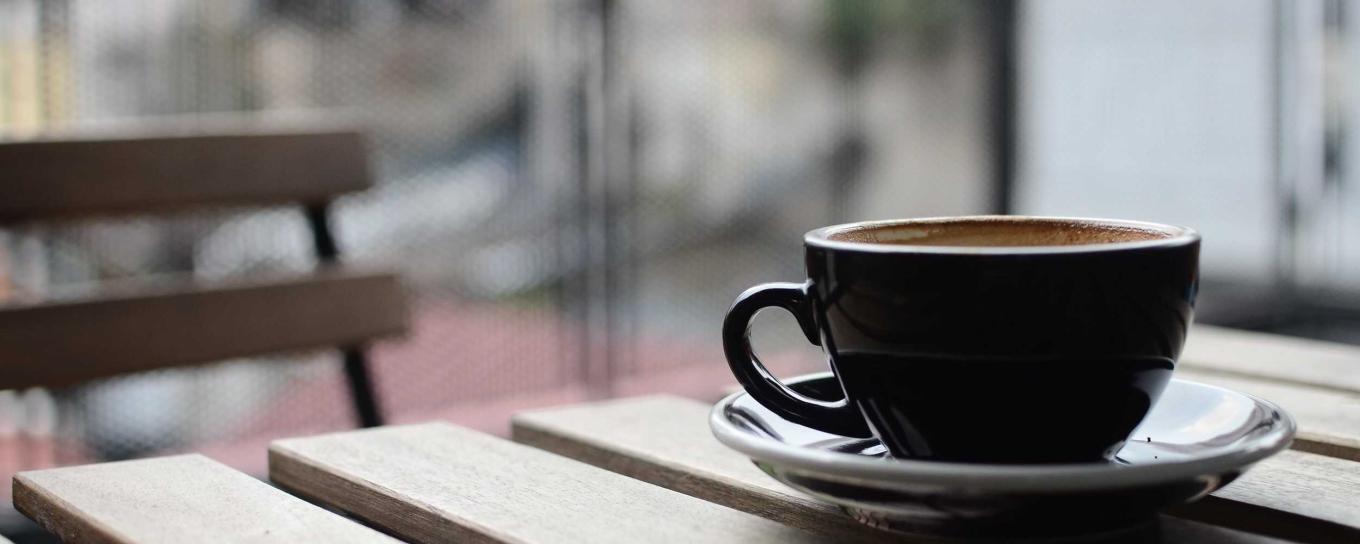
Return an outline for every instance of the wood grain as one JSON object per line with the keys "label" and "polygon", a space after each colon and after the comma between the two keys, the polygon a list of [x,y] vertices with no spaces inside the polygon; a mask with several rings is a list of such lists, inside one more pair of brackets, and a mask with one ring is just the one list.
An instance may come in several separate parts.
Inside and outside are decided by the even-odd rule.
{"label": "wood grain", "polygon": [[37,141],[0,143],[0,192],[0,224],[90,216],[174,210],[194,206],[219,206],[325,202],[338,195],[365,189],[371,185],[363,138],[357,130],[269,127],[224,134],[174,133],[165,135],[145,134],[129,137],[54,137]]}
{"label": "wood grain", "polygon": [[1360,461],[1360,393],[1270,381],[1263,379],[1200,371],[1192,367],[1176,369],[1176,377],[1220,386],[1254,395],[1278,404],[1291,414],[1298,422],[1298,433],[1292,447],[1297,450],[1353,461]]}
{"label": "wood grain", "polygon": [[335,267],[306,275],[222,285],[183,283],[136,295],[89,298],[34,304],[0,306],[0,389],[64,385],[130,372],[283,351],[360,344],[372,339],[403,332],[407,324],[406,302],[398,280],[393,274],[350,271]]}
{"label": "wood grain", "polygon": [[[754,467],[747,458],[720,445],[707,429],[707,404],[668,396],[653,396],[526,412],[513,418],[513,437],[519,441],[698,497],[800,527],[839,526],[846,522],[838,511],[783,486]],[[1298,452],[1288,452],[1261,463],[1243,479],[1216,494],[1216,507],[1241,514],[1271,512],[1272,534],[1278,538],[1323,541],[1333,536],[1360,536],[1360,486],[1354,481],[1360,477],[1355,463]],[[1196,531],[1179,520],[1163,519],[1163,532]],[[1260,527],[1242,528],[1250,519],[1214,520],[1229,528],[1256,531]],[[1197,505],[1191,505],[1184,515],[1195,514]],[[1311,488],[1309,493],[1292,492]]]}
{"label": "wood grain", "polygon": [[1307,542],[1360,542],[1360,463],[1295,451],[1286,451],[1260,463],[1230,485],[1201,501],[1187,505],[1174,511],[1176,515],[1205,522]]}
{"label": "wood grain", "polygon": [[1360,462],[1360,347],[1315,340],[1199,325],[1195,325],[1175,373],[1180,377],[1237,390],[1273,401],[1291,413],[1299,423],[1299,432],[1292,449]]}
{"label": "wood grain", "polygon": [[559,454],[669,489],[811,531],[864,531],[865,527],[832,506],[790,489],[761,471],[745,457],[716,442],[707,426],[708,406],[691,400],[668,396],[653,396],[610,401],[520,413],[512,419],[512,436],[515,441]]}
{"label": "wood grain", "polygon": [[14,504],[21,512],[68,543],[161,543],[210,542],[291,543],[295,542],[394,543],[398,541],[284,493],[246,475],[199,455],[182,456],[23,472],[14,476]]}
{"label": "wood grain", "polygon": [[1360,462],[1360,347],[1321,341],[1208,326],[1195,325],[1176,373],[1180,377],[1222,386],[1256,395],[1280,404],[1298,420],[1299,430],[1293,449]]}
{"label": "wood grain", "polygon": [[829,540],[782,524],[697,499],[549,453],[448,424],[434,423],[357,431],[274,442],[270,449],[270,478],[281,487],[366,520],[398,536],[417,542],[620,543],[721,542],[744,543],[817,542]]}
{"label": "wood grain", "polygon": [[1271,382],[1297,384],[1343,392],[1360,393],[1360,347],[1336,343],[1200,325],[1196,325],[1190,332],[1187,344],[1180,360],[1182,368],[1208,373],[1215,373],[1248,378],[1264,378]]}

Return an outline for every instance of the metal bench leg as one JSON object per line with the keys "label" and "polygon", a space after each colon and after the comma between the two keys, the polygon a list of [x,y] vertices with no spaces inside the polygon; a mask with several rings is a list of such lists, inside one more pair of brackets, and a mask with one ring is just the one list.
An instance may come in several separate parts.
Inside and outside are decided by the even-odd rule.
{"label": "metal bench leg", "polygon": [[367,362],[367,356],[364,349],[359,347],[350,347],[341,349],[344,366],[344,370],[354,405],[355,413],[358,423],[362,427],[375,427],[384,424],[378,405],[378,401],[375,387],[372,381]]}
{"label": "metal bench leg", "polygon": [[[376,391],[372,382],[367,362],[367,356],[363,346],[341,347],[344,370],[349,387],[359,425],[363,427],[373,427],[382,425],[382,419],[378,406]],[[313,235],[316,253],[319,261],[324,264],[332,264],[338,262],[340,252],[330,228],[329,207],[326,203],[306,205],[304,209],[306,218]]]}

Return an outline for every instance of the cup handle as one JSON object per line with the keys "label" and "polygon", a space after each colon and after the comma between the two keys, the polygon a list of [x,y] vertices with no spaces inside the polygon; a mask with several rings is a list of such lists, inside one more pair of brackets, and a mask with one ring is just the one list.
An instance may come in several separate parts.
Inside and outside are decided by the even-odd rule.
{"label": "cup handle", "polygon": [[789,311],[796,319],[808,340],[815,345],[820,345],[811,299],[808,293],[809,284],[785,283],[767,283],[752,287],[738,296],[727,313],[723,326],[723,341],[725,354],[730,367],[737,380],[754,399],[783,418],[807,427],[842,436],[863,437],[871,436],[862,416],[846,400],[826,401],[810,398],[793,391],[768,371],[755,354],[750,344],[750,323],[756,312],[768,307],[778,307]]}

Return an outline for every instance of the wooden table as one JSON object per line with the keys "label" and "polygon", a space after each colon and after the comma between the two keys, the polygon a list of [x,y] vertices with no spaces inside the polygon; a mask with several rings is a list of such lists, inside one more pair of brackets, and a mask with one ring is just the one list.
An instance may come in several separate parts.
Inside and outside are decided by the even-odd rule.
{"label": "wooden table", "polygon": [[[14,480],[14,506],[46,528],[74,542],[619,542],[657,544],[676,542],[892,542],[913,541],[860,526],[831,507],[786,488],[760,472],[747,459],[719,445],[707,430],[707,404],[670,396],[649,396],[528,412],[513,418],[513,441],[442,423],[390,427],[276,441],[269,448],[271,486],[197,454],[20,473]],[[1293,449],[1263,462],[1237,482],[1207,498],[1167,513],[1147,532],[1124,537],[1138,542],[1159,535],[1167,542],[1360,542],[1360,348],[1199,326],[1194,331],[1177,376],[1226,386],[1274,400],[1295,414],[1301,430]]]}

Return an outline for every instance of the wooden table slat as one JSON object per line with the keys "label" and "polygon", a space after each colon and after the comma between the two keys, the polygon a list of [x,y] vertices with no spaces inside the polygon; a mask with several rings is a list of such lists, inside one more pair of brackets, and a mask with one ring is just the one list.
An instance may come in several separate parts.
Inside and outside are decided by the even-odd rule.
{"label": "wooden table slat", "polygon": [[1179,507],[1174,513],[1185,518],[1252,531],[1285,536],[1297,540],[1316,542],[1360,542],[1360,463],[1295,451],[1287,451],[1260,463],[1227,487],[1198,502]]}
{"label": "wooden table slat", "polygon": [[1205,373],[1192,367],[1176,369],[1177,377],[1223,387],[1251,394],[1278,404],[1295,418],[1299,427],[1293,449],[1354,461],[1360,461],[1360,393],[1354,393],[1231,375]]}
{"label": "wooden table slat", "polygon": [[1186,347],[1181,357],[1182,368],[1262,379],[1278,383],[1291,383],[1360,394],[1360,346],[1201,325],[1197,325],[1190,332]]}
{"label": "wooden table slat", "polygon": [[831,540],[753,515],[723,507],[546,452],[448,424],[436,423],[375,429],[277,441],[270,447],[270,476],[276,485],[361,518],[414,542],[548,542],[617,543],[724,542],[743,543],[818,542]]}
{"label": "wooden table slat", "polygon": [[[708,406],[694,401],[664,395],[541,410],[519,414],[514,418],[513,433],[516,440],[685,493],[804,528],[849,522],[835,508],[818,502],[783,486],[754,467],[745,457],[720,445],[707,429]],[[1299,452],[1287,452],[1261,463],[1238,482],[1219,492],[1209,504],[1238,513],[1276,512],[1271,530],[1278,538],[1325,541],[1335,537],[1360,537],[1360,464]],[[1165,534],[1210,532],[1227,542],[1259,537],[1245,532],[1215,530],[1190,521],[1164,518],[1162,529]],[[1215,520],[1232,527],[1233,520]],[[1186,509],[1193,515],[1195,504]]]}
{"label": "wooden table slat", "polygon": [[15,508],[67,542],[130,543],[238,542],[263,543],[279,542],[394,543],[392,538],[284,493],[258,480],[199,455],[178,456],[23,472],[13,478]]}

